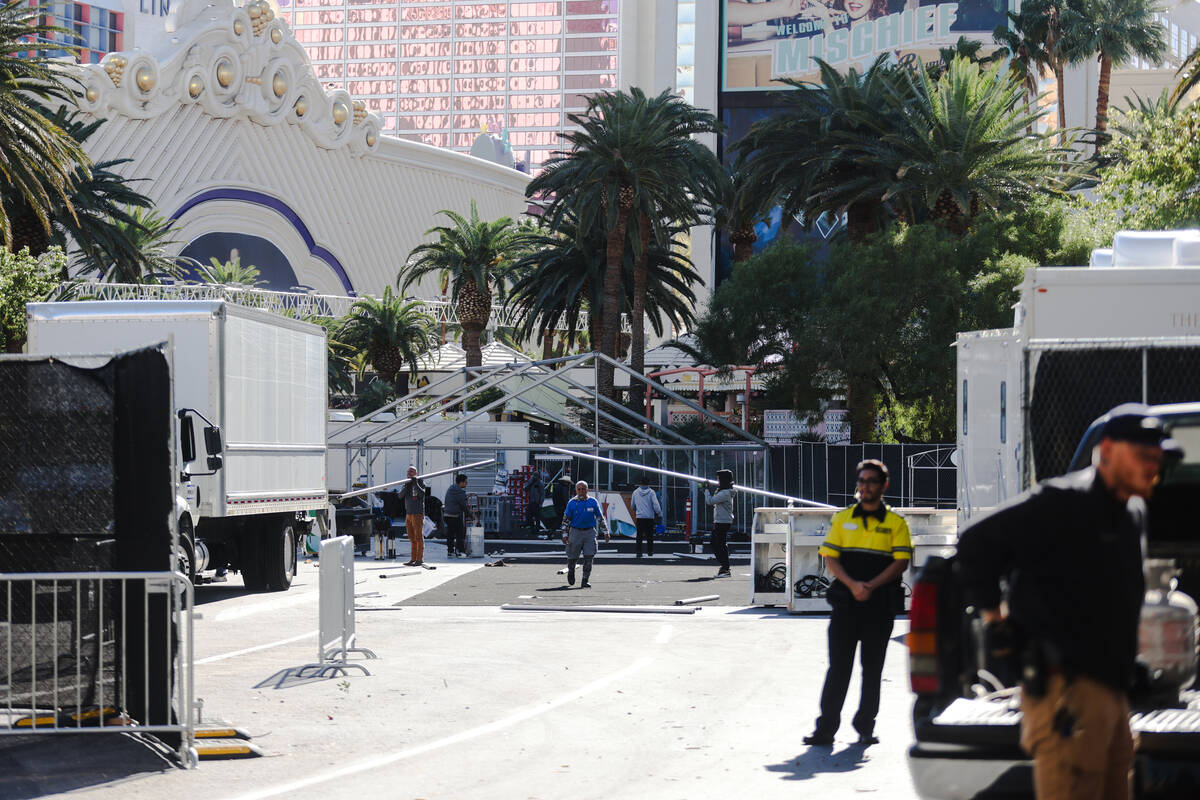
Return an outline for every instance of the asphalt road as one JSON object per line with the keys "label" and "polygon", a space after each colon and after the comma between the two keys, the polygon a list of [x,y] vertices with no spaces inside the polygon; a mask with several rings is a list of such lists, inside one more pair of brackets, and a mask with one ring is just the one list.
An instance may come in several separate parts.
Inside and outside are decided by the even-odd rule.
{"label": "asphalt road", "polygon": [[[597,563],[592,590],[562,590],[561,560],[484,568],[479,561],[442,561],[434,572],[360,559],[356,569],[358,642],[380,656],[364,663],[372,675],[298,680],[294,669],[316,657],[317,568],[303,563],[293,589],[283,594],[245,594],[236,583],[198,588],[195,682],[207,721],[219,719],[247,730],[266,756],[250,760],[204,762],[192,772],[170,767],[120,736],[75,740],[0,742],[0,798],[74,796],[136,800],[167,797],[242,800],[266,798],[480,798],[548,800],[552,798],[789,798],[816,792],[824,799],[871,797],[908,800],[914,796],[903,757],[911,736],[902,634],[907,624],[898,619],[885,670],[878,746],[858,748],[848,724],[857,696],[857,680],[851,685],[846,727],[834,749],[804,747],[800,738],[810,731],[826,663],[824,617],[796,617],[775,609],[748,608],[748,569],[734,565],[734,578],[710,581],[711,566],[689,562]],[[641,607],[716,592],[721,602],[690,614],[505,611],[499,605],[576,598]],[[426,555],[436,564],[440,545],[432,545]]]}

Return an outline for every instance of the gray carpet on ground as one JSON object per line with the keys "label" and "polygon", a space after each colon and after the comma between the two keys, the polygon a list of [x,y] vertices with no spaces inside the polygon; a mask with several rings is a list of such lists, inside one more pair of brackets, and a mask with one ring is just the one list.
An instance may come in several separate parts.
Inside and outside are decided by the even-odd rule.
{"label": "gray carpet on ground", "polygon": [[704,562],[640,562],[630,559],[598,560],[593,569],[589,589],[580,589],[581,570],[577,570],[576,585],[568,586],[566,576],[556,573],[566,565],[562,560],[523,561],[509,557],[504,567],[484,567],[401,602],[398,606],[466,606],[511,604],[558,605],[625,605],[648,606],[674,605],[674,601],[719,593],[721,599],[700,605],[744,606],[749,604],[751,588],[748,563],[733,561],[732,577],[715,579],[717,564]]}

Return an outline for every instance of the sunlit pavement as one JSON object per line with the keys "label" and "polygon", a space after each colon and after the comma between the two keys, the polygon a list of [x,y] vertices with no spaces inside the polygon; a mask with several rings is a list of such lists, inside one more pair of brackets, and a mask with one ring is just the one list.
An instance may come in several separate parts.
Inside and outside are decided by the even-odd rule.
{"label": "sunlit pavement", "polygon": [[[317,658],[317,564],[302,564],[293,589],[283,594],[244,594],[237,581],[198,589],[196,694],[204,699],[205,719],[219,719],[246,730],[266,756],[249,760],[203,762],[198,770],[156,769],[132,758],[124,780],[111,768],[89,780],[81,768],[67,779],[0,783],[4,797],[33,797],[76,786],[72,795],[119,798],[201,797],[206,798],[790,798],[816,791],[824,797],[913,798],[904,756],[911,735],[902,620],[898,620],[885,671],[878,746],[859,748],[849,722],[857,701],[857,680],[851,686],[843,730],[834,748],[806,748],[800,738],[810,732],[825,667],[826,617],[792,617],[782,610],[723,605],[683,615],[500,610],[501,603],[535,603],[588,591],[566,588],[561,561],[488,568],[479,561],[439,560],[440,546],[432,545],[426,553],[438,570],[419,570],[360,558],[356,565],[358,642],[380,656],[363,663],[372,674],[298,679],[292,670]],[[710,582],[708,564],[598,562],[592,581],[601,596],[655,595],[653,605],[669,596],[748,595],[748,568],[734,565],[735,578]],[[426,591],[448,596],[460,585],[486,600],[488,581],[494,586],[490,603],[476,605],[422,605]],[[53,759],[80,759],[60,746]]]}

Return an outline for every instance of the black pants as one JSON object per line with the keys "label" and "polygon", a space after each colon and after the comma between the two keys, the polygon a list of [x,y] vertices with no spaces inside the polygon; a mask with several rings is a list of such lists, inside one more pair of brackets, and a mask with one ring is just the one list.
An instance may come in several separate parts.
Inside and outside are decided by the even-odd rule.
{"label": "black pants", "polygon": [[636,555],[641,556],[643,543],[645,542],[647,555],[653,556],[653,549],[655,526],[655,518],[639,518],[636,518]]}
{"label": "black pants", "polygon": [[527,520],[527,524],[535,533],[540,526],[542,502],[541,498],[537,500],[530,499],[526,506]]}
{"label": "black pants", "polygon": [[714,523],[711,539],[711,547],[722,569],[729,569],[730,565],[729,551],[727,544],[727,535],[730,527],[730,523]]}
{"label": "black pants", "polygon": [[452,554],[456,552],[465,554],[466,550],[466,541],[464,521],[462,516],[450,516],[448,515],[443,517],[447,527],[447,551]]}
{"label": "black pants", "polygon": [[852,671],[855,649],[859,649],[862,674],[859,708],[853,719],[853,726],[862,737],[872,735],[880,701],[881,675],[895,617],[875,608],[865,608],[854,600],[834,605],[828,630],[829,665],[820,701],[821,713],[816,723],[815,733],[822,736],[835,734],[840,725],[840,718]]}

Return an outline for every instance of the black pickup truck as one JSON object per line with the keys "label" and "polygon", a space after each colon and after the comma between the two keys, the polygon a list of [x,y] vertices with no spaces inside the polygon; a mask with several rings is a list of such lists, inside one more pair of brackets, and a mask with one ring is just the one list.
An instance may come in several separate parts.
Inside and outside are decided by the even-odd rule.
{"label": "black pickup truck", "polygon": [[[907,757],[917,794],[930,800],[1033,798],[1032,763],[1019,747],[1019,698],[1011,668],[989,662],[981,642],[981,625],[964,602],[954,559],[931,558],[915,581],[911,600],[909,646],[911,688],[916,696],[913,714],[915,741]],[[1172,663],[1163,670],[1161,648],[1148,655],[1150,646],[1161,643],[1144,610],[1140,641],[1151,681],[1132,697],[1131,726],[1136,735],[1134,796],[1146,800],[1162,798],[1200,798],[1200,693],[1189,688],[1196,669],[1196,617],[1193,603],[1190,616],[1182,614],[1187,630],[1174,632],[1178,645]],[[1174,574],[1176,590],[1200,599],[1200,517],[1196,516],[1200,491],[1200,402],[1151,407],[1185,448],[1185,459],[1168,473],[1149,504],[1148,565],[1156,566],[1163,582]],[[1088,465],[1103,417],[1089,427],[1071,459],[1071,471]],[[1188,600],[1174,595],[1178,605],[1188,608]],[[1156,577],[1148,573],[1148,588],[1154,588]]]}

